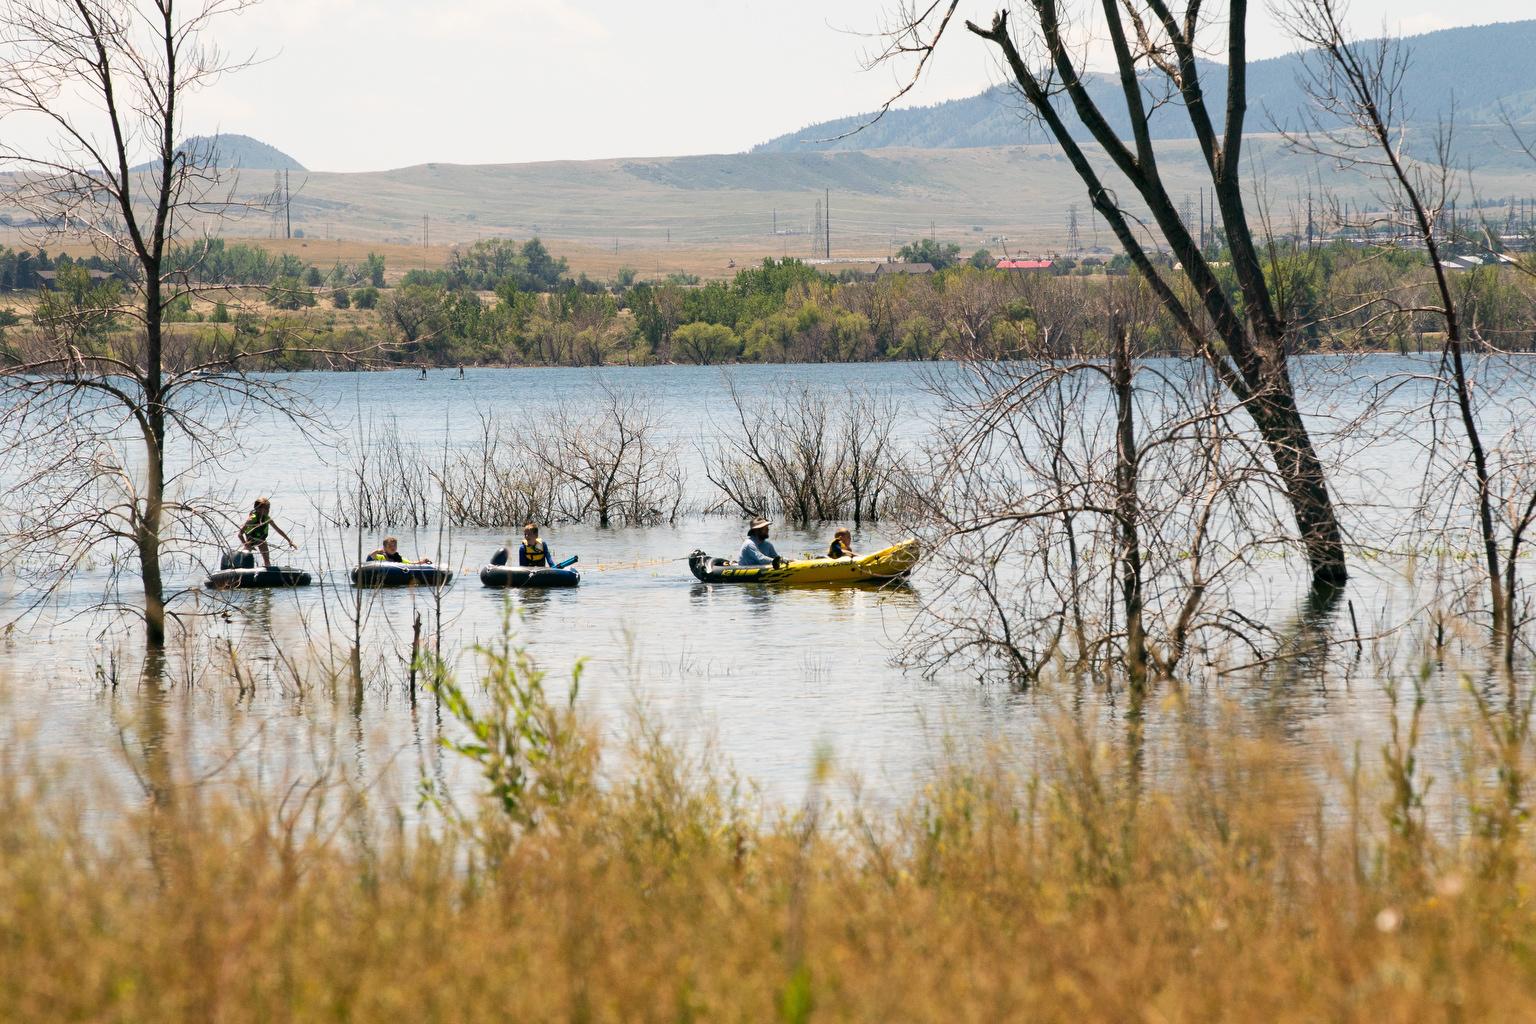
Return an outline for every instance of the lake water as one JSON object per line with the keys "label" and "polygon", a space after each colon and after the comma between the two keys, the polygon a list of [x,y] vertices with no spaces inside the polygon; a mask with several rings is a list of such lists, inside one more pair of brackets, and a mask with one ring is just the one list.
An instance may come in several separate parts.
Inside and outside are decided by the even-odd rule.
{"label": "lake water", "polygon": [[[433,748],[437,721],[429,698],[412,705],[402,682],[416,613],[460,673],[473,671],[472,645],[495,639],[510,603],[518,637],[556,681],[586,659],[580,700],[617,736],[636,706],[696,750],[707,746],[772,794],[793,799],[803,788],[818,748],[877,792],[904,793],[951,741],[970,746],[1005,737],[1027,748],[1036,725],[1065,695],[984,686],[962,667],[928,679],[893,663],[900,642],[939,566],[924,566],[907,588],[781,589],[700,585],[684,562],[694,548],[735,556],[744,528],[736,517],[692,515],[675,524],[643,528],[552,527],[545,533],[557,558],[579,555],[585,579],[577,590],[502,592],[481,588],[475,573],[505,537],[497,531],[398,530],[406,554],[430,554],[460,574],[438,603],[421,591],[380,591],[360,598],[371,685],[362,697],[296,684],[289,663],[317,641],[344,640],[356,597],[345,576],[360,542],[370,549],[378,538],[324,525],[346,456],[285,420],[270,416],[249,425],[216,486],[238,510],[259,492],[273,496],[275,518],[301,545],[274,558],[314,570],[318,585],[304,590],[215,595],[199,590],[205,568],[181,562],[172,573],[195,636],[171,673],[182,685],[148,692],[135,682],[133,623],[95,607],[114,584],[109,565],[88,567],[39,612],[24,617],[0,650],[0,673],[12,734],[25,735],[41,756],[98,760],[122,746],[173,746],[196,772],[212,773],[233,762],[285,776],[344,760],[357,781],[381,786],[406,806],[421,774],[462,778]],[[483,412],[538,410],[594,393],[601,381],[637,389],[657,403],[667,435],[683,444],[691,491],[706,505],[702,442],[715,434],[726,372],[740,388],[770,390],[792,381],[834,393],[845,385],[873,389],[899,400],[901,438],[920,439],[935,407],[920,385],[924,375],[957,371],[928,364],[789,366],[471,370],[463,381],[450,371],[298,375],[293,382],[329,419],[338,446],[385,419],[420,445],[452,447],[473,434]],[[1324,444],[1348,465],[1337,486],[1359,507],[1351,524],[1357,541],[1385,536],[1384,511],[1410,500],[1417,457],[1412,437],[1367,448],[1330,434],[1380,381],[1415,364],[1383,357],[1359,363],[1303,362],[1297,375]],[[1255,683],[1245,675],[1212,684],[1214,693],[1259,706],[1296,742],[1338,744],[1378,736],[1385,706],[1376,680],[1361,677],[1344,689],[1295,673]],[[1412,600],[1390,559],[1358,566],[1352,597],[1366,631],[1401,616]],[[1294,618],[1302,596],[1292,567],[1281,562],[1254,584],[1272,621]],[[806,532],[780,525],[774,539],[785,553],[824,549],[831,527]],[[854,535],[862,552],[899,539],[894,529],[874,525]],[[232,694],[215,661],[237,659],[251,684]],[[30,595],[14,581],[5,582],[6,610],[14,617]],[[1120,715],[1114,696],[1089,695],[1106,722]],[[317,750],[311,725],[329,739]]]}

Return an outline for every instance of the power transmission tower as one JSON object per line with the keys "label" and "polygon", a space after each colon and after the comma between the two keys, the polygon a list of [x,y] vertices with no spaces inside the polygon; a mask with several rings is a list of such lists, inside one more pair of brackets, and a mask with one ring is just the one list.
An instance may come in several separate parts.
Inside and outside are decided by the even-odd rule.
{"label": "power transmission tower", "polygon": [[1079,231],[1078,210],[1076,203],[1069,206],[1067,218],[1067,253],[1078,253],[1081,249],[1081,243]]}
{"label": "power transmission tower", "polygon": [[810,252],[812,256],[819,255],[823,236],[825,231],[825,224],[822,199],[816,199]]}
{"label": "power transmission tower", "polygon": [[824,257],[829,260],[831,259],[830,238],[830,191],[828,187],[825,191],[824,218],[825,242]]}
{"label": "power transmission tower", "polygon": [[285,212],[285,238],[292,239],[291,216],[291,192],[289,186],[289,173],[286,168],[283,173],[284,210]]}

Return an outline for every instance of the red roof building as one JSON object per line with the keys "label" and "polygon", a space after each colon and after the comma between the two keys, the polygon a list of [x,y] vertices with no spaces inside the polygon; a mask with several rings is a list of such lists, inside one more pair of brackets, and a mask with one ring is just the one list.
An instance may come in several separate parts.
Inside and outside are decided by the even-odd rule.
{"label": "red roof building", "polygon": [[1043,270],[1050,269],[1053,265],[1053,261],[1048,259],[1003,259],[996,262],[996,269],[1003,270]]}

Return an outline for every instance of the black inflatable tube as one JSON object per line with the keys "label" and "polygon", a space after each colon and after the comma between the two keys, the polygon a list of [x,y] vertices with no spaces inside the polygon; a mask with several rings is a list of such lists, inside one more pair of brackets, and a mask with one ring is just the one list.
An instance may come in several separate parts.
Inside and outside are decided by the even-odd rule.
{"label": "black inflatable tube", "polygon": [[582,577],[577,570],[550,567],[536,568],[509,566],[486,565],[478,573],[483,586],[497,588],[520,587],[547,588],[562,588],[578,586]]}
{"label": "black inflatable tube", "polygon": [[308,586],[311,582],[311,575],[306,571],[293,567],[278,566],[258,568],[224,568],[209,575],[204,583],[211,589],[265,589]]}
{"label": "black inflatable tube", "polygon": [[370,561],[359,565],[351,571],[351,582],[358,587],[396,587],[415,586],[436,587],[448,584],[453,578],[452,571],[435,565],[411,564],[377,561]]}

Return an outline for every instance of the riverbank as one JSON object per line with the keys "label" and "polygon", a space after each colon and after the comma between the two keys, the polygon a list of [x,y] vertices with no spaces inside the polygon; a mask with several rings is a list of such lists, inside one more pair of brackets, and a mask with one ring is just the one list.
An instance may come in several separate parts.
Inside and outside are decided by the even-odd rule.
{"label": "riverbank", "polygon": [[1456,762],[1416,763],[1414,695],[1393,691],[1394,721],[1384,743],[1336,764],[1303,763],[1263,713],[1166,688],[1146,707],[1104,722],[1074,711],[1068,695],[1086,680],[1056,679],[1058,701],[1034,744],[950,747],[923,788],[891,808],[868,805],[838,758],[824,751],[792,800],[770,800],[708,752],[681,750],[666,725],[638,713],[616,741],[539,686],[513,656],[471,686],[473,710],[421,693],[420,714],[443,718],[450,743],[476,735],[491,748],[464,761],[479,779],[472,791],[446,803],[427,775],[424,816],[407,820],[341,761],[270,777],[228,764],[198,767],[153,739],[154,701],[126,720],[122,751],[144,788],[104,806],[79,795],[93,779],[83,760],[61,774],[6,742],[0,802],[8,827],[0,852],[0,992],[17,1020],[673,1020],[1410,1021],[1527,1019],[1536,1009],[1536,976],[1523,952],[1536,938],[1530,891],[1536,872],[1523,812],[1532,768],[1528,702],[1463,699],[1457,715],[1466,749]]}

